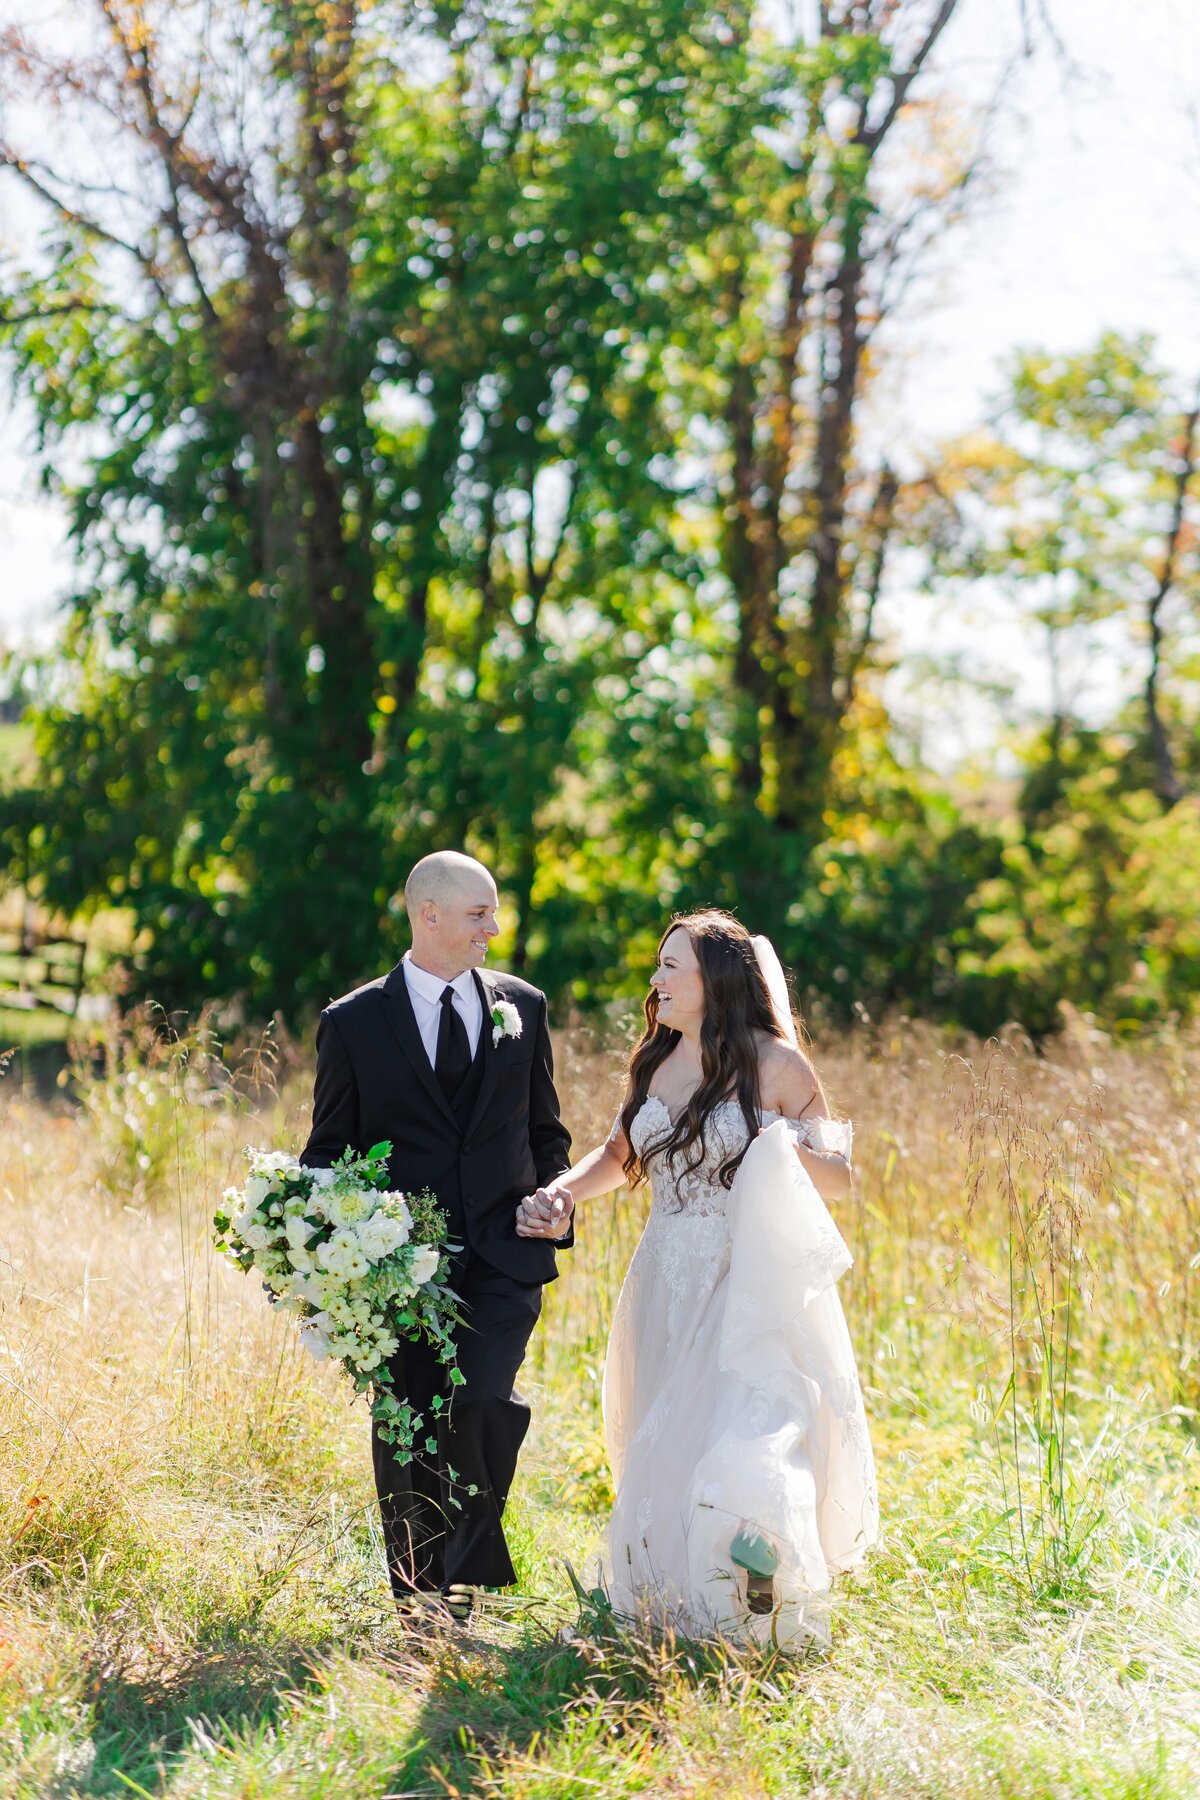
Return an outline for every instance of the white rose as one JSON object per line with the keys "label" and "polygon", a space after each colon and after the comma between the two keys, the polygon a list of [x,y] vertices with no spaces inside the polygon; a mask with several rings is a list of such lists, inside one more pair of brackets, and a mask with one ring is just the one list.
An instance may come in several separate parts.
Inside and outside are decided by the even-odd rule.
{"label": "white rose", "polygon": [[308,1275],[314,1272],[316,1266],[312,1255],[306,1249],[290,1249],[287,1254],[289,1265],[300,1274]]}
{"label": "white rose", "polygon": [[245,1201],[248,1207],[256,1207],[265,1200],[271,1188],[271,1182],[263,1176],[255,1174],[246,1184],[244,1192]]}
{"label": "white rose", "polygon": [[273,1234],[267,1227],[256,1223],[248,1223],[240,1229],[240,1234],[243,1240],[252,1250],[261,1251],[269,1249],[273,1242]]}
{"label": "white rose", "polygon": [[315,1168],[308,1171],[314,1188],[319,1189],[328,1187],[337,1179],[335,1171],[330,1168]]}
{"label": "white rose", "polygon": [[292,1249],[302,1250],[306,1248],[313,1233],[313,1229],[303,1216],[294,1214],[287,1217],[284,1228],[288,1244]]}
{"label": "white rose", "polygon": [[414,1247],[410,1268],[411,1278],[418,1287],[429,1281],[436,1275],[440,1259],[438,1251],[430,1245],[419,1245]]}
{"label": "white rose", "polygon": [[405,1243],[408,1236],[408,1224],[385,1213],[377,1213],[356,1228],[356,1235],[359,1246],[371,1262],[377,1262]]}

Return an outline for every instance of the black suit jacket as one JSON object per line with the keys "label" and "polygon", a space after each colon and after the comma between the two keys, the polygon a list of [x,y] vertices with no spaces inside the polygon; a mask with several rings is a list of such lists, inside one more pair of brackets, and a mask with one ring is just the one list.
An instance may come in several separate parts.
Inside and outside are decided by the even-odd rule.
{"label": "black suit jacket", "polygon": [[[514,1218],[519,1199],[562,1173],[569,1165],[570,1137],[559,1117],[545,995],[517,977],[476,970],[484,1011],[479,1050],[484,1064],[477,1099],[464,1124],[456,1118],[436,1078],[420,1036],[401,963],[388,974],[331,1003],[319,1016],[312,1130],[300,1160],[307,1166],[328,1167],[350,1146],[363,1153],[379,1141],[392,1141],[389,1175],[393,1187],[412,1192],[430,1189],[448,1213],[452,1234],[492,1266],[521,1282],[538,1285],[556,1277],[554,1247],[547,1241],[517,1237]],[[492,1005],[501,1000],[512,1002],[521,1017],[522,1035],[493,1042]],[[570,1247],[574,1235],[568,1234],[559,1247]]]}

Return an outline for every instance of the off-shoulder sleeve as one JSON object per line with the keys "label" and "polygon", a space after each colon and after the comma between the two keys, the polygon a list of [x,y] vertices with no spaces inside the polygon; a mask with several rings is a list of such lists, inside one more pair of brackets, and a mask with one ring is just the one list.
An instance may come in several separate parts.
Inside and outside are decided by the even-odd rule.
{"label": "off-shoulder sleeve", "polygon": [[800,1141],[815,1151],[839,1154],[849,1161],[852,1153],[853,1127],[851,1122],[821,1118],[813,1118],[791,1122]]}

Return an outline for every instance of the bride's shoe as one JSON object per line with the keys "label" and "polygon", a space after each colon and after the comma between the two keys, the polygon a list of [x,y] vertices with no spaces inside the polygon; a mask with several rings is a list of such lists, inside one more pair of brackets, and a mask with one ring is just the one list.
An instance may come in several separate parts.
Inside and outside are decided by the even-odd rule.
{"label": "bride's shoe", "polygon": [[773,1546],[765,1537],[745,1526],[734,1537],[730,1546],[730,1554],[735,1565],[744,1569],[747,1575],[746,1594],[748,1612],[757,1615],[769,1615],[774,1611],[775,1603],[773,1580],[778,1564],[778,1556]]}

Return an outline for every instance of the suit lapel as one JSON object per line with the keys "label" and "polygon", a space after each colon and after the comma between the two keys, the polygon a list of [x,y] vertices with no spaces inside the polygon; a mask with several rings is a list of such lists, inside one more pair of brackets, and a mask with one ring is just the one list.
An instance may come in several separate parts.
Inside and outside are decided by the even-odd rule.
{"label": "suit lapel", "polygon": [[418,1079],[445,1119],[458,1129],[458,1122],[435,1074],[422,1042],[401,964],[397,964],[389,974],[381,991],[385,1015],[398,1044]]}
{"label": "suit lapel", "polygon": [[495,1000],[495,978],[477,969],[473,975],[482,1001],[483,1012],[479,1050],[483,1063],[483,1071],[478,1092],[467,1127],[467,1135],[474,1129],[489,1102],[495,1087],[499,1070],[499,1047],[493,1044],[493,1022],[491,1013]]}

